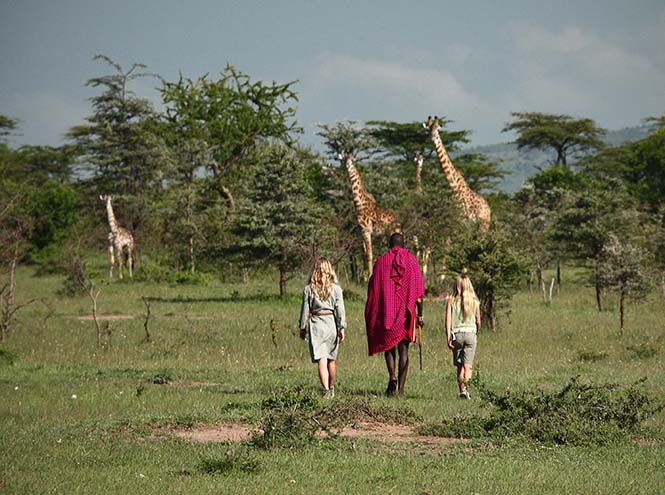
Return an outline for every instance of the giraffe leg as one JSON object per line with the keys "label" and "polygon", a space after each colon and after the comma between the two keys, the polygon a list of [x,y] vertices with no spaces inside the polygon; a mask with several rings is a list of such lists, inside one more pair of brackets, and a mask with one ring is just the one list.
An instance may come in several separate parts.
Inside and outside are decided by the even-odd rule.
{"label": "giraffe leg", "polygon": [[110,241],[108,246],[109,268],[109,279],[113,279],[113,270],[115,262],[114,255],[114,249],[113,245]]}
{"label": "giraffe leg", "polygon": [[123,277],[123,255],[124,255],[122,247],[118,246],[117,249],[118,254],[117,258],[118,262],[118,269],[119,277],[122,281]]}
{"label": "giraffe leg", "polygon": [[131,249],[132,248],[128,249],[128,257],[127,262],[129,273],[130,278],[134,277],[133,276],[133,254]]}

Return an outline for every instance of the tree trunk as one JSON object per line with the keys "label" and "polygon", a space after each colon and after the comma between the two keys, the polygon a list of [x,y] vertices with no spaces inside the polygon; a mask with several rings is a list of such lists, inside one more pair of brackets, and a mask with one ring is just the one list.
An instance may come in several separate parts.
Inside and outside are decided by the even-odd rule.
{"label": "tree trunk", "polygon": [[284,297],[286,292],[286,285],[287,281],[286,272],[281,266],[280,268],[280,274],[279,285],[280,297]]}
{"label": "tree trunk", "polygon": [[561,281],[561,266],[560,259],[557,259],[556,277],[557,291],[557,295],[560,295]]}
{"label": "tree trunk", "polygon": [[624,310],[625,292],[623,288],[622,288],[620,292],[620,335],[623,336],[624,330]]}
{"label": "tree trunk", "polygon": [[595,284],[596,300],[599,313],[603,311],[602,310],[601,289],[600,284],[597,278],[596,279]]}
{"label": "tree trunk", "polygon": [[189,253],[190,259],[191,273],[194,274],[195,272],[195,263],[194,244],[194,240],[193,236],[189,236]]}
{"label": "tree trunk", "polygon": [[7,303],[8,307],[14,306],[15,290],[15,273],[17,268],[17,264],[19,256],[19,243],[17,240],[14,245],[14,253],[11,262],[10,266],[9,281],[9,290],[7,298]]}
{"label": "tree trunk", "polygon": [[249,270],[247,267],[243,267],[241,271],[242,271],[242,282],[244,285],[248,285],[249,283]]}
{"label": "tree trunk", "polygon": [[546,305],[547,301],[546,290],[545,286],[544,277],[544,272],[543,267],[539,265],[538,268],[538,281],[539,287],[542,293],[543,299],[543,301]]}
{"label": "tree trunk", "polygon": [[529,293],[530,296],[534,295],[533,294],[533,274],[531,270],[530,270],[528,275],[527,282],[527,286]]}

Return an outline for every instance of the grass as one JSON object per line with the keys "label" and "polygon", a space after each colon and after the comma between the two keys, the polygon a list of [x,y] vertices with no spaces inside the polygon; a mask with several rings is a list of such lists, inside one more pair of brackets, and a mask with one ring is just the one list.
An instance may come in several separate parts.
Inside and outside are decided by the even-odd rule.
{"label": "grass", "polygon": [[[529,440],[481,441],[447,446],[431,452],[399,445],[334,437],[294,448],[258,449],[249,445],[205,444],[184,441],[169,434],[171,428],[235,421],[261,424],[266,402],[277,390],[299,389],[314,396],[318,391],[315,367],[309,362],[307,346],[296,335],[301,288],[298,280],[291,282],[285,299],[276,296],[277,281],[267,276],[245,285],[212,281],[206,285],[173,286],[132,280],[101,285],[98,313],[133,318],[111,320],[111,346],[97,349],[94,322],[78,318],[90,315],[91,301],[85,296],[70,298],[57,296],[63,278],[55,276],[35,277],[30,269],[21,267],[18,280],[18,301],[38,297],[44,300],[20,310],[9,338],[0,348],[0,493],[341,493],[514,493],[665,493],[665,412],[654,413],[640,425],[642,441],[595,447],[546,445]],[[656,295],[640,305],[628,307],[624,337],[619,336],[617,311],[596,312],[593,291],[575,285],[564,271],[564,287],[552,306],[543,305],[537,294],[520,293],[514,298],[510,319],[502,318],[498,332],[480,334],[476,365],[487,387],[495,391],[561,390],[575,376],[585,383],[630,385],[647,376],[646,391],[656,401],[665,397],[665,362],[662,349],[665,332],[665,308]],[[340,404],[414,416],[426,424],[438,424],[459,417],[489,415],[489,406],[481,400],[457,401],[454,375],[443,331],[443,303],[427,303],[422,372],[418,370],[418,348],[413,346],[406,401],[400,403],[382,397],[387,378],[382,357],[367,357],[363,313],[365,287],[341,282],[355,297],[347,299],[348,333],[339,355],[336,394]],[[144,342],[144,296],[151,303],[150,343]]]}

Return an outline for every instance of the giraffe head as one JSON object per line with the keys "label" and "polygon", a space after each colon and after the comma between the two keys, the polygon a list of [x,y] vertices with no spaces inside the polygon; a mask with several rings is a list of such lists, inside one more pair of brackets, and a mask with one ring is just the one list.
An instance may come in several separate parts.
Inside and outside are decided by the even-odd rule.
{"label": "giraffe head", "polygon": [[418,171],[420,171],[421,170],[423,165],[424,159],[423,155],[421,153],[417,153],[414,157],[414,162]]}
{"label": "giraffe head", "polygon": [[440,129],[440,125],[439,121],[438,116],[433,116],[435,117],[428,116],[427,120],[423,125],[424,128],[429,129],[432,134],[437,133],[438,133]]}
{"label": "giraffe head", "polygon": [[104,194],[99,196],[100,200],[104,201],[105,202],[109,202],[112,200],[112,196],[110,195]]}

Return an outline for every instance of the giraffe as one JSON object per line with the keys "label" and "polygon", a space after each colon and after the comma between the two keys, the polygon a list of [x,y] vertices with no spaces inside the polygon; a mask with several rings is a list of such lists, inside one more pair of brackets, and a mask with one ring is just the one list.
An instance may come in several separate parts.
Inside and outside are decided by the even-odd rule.
{"label": "giraffe", "polygon": [[426,123],[422,123],[424,127],[429,129],[442,170],[453,193],[461,205],[463,214],[470,220],[479,222],[482,231],[486,233],[489,229],[491,215],[491,211],[488,204],[484,198],[469,187],[463,176],[454,166],[444,146],[439,134],[440,128],[438,116],[433,117],[429,116]]}
{"label": "giraffe", "polygon": [[421,153],[417,153],[414,158],[414,162],[416,167],[416,193],[420,194],[422,192],[421,179],[421,173],[423,165],[424,159],[423,155]]}
{"label": "giraffe", "polygon": [[367,266],[367,273],[371,276],[373,269],[372,234],[376,232],[383,232],[387,227],[392,226],[397,230],[400,230],[394,213],[384,209],[378,205],[373,195],[368,192],[365,188],[361,177],[353,162],[353,157],[351,153],[338,154],[341,164],[346,168],[351,186],[354,204],[356,211],[357,221],[360,228],[363,240],[363,248],[365,255]]}
{"label": "giraffe", "polygon": [[[419,261],[424,277],[427,277],[429,258],[431,254],[431,249],[426,246],[421,246],[417,236],[413,236],[413,244],[416,250],[416,256]],[[417,153],[414,157],[414,161],[416,168],[416,194],[422,194],[421,174],[424,161],[424,157],[421,153]]]}
{"label": "giraffe", "polygon": [[106,206],[108,220],[111,231],[108,235],[109,273],[109,278],[113,279],[113,268],[116,260],[118,264],[119,279],[123,279],[123,261],[125,249],[127,253],[127,264],[130,278],[132,278],[133,262],[134,240],[132,234],[124,228],[119,226],[115,217],[111,202],[113,197],[109,195],[100,195],[100,199],[105,202]]}

